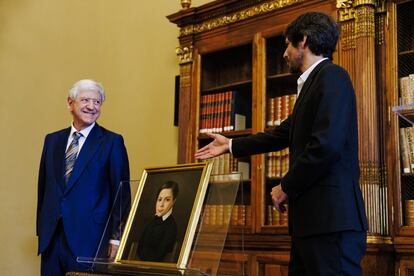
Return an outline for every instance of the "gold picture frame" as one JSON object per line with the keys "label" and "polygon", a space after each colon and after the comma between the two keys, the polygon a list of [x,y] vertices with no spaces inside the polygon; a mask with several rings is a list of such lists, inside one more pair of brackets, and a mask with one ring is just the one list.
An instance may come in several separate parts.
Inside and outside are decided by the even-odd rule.
{"label": "gold picture frame", "polygon": [[[144,169],[121,240],[115,263],[182,269],[186,267],[208,185],[212,167],[212,163],[194,163],[188,164]],[[166,210],[172,204],[172,209]]]}

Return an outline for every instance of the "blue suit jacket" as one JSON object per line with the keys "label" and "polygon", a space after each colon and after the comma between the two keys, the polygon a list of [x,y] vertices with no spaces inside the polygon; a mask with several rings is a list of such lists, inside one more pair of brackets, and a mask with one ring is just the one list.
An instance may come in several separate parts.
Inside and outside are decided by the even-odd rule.
{"label": "blue suit jacket", "polygon": [[326,59],[316,66],[307,79],[296,102],[292,115],[279,126],[266,133],[259,133],[251,136],[232,139],[232,151],[235,157],[272,151],[278,151],[289,146],[290,158],[290,166],[288,172],[281,181],[282,188],[289,198],[289,229],[292,234],[298,236],[305,236],[349,230],[363,231],[367,229],[367,222],[363,200],[359,185],[358,139],[356,103],[355,94],[349,76],[345,70]]}
{"label": "blue suit jacket", "polygon": [[[79,154],[73,171],[70,178],[66,184],[64,179],[65,163],[65,153],[68,137],[70,133],[70,127],[47,135],[45,139],[40,165],[38,185],[37,226],[36,230],[39,241],[38,253],[43,253],[49,244],[55,231],[58,221],[62,219],[64,231],[70,248],[75,256],[88,257],[95,256],[101,238],[121,181],[129,179],[129,166],[127,153],[122,136],[107,130],[96,123],[87,138]],[[109,227],[111,234],[106,236],[102,242],[106,242],[117,230],[119,223],[123,218],[119,214],[128,211],[130,204],[130,189],[129,184],[122,186],[121,200],[115,204],[122,207],[122,212],[114,212]]]}

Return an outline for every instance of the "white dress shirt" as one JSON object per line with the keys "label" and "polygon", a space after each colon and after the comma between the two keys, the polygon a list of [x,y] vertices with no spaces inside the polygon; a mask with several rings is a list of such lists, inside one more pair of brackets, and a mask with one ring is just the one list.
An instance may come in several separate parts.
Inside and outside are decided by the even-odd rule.
{"label": "white dress shirt", "polygon": [[[301,74],[297,80],[297,96],[299,96],[305,82],[309,76],[310,74],[318,64],[327,59],[329,59],[325,57],[320,60],[317,61],[310,66],[306,71]],[[230,139],[229,142],[229,150],[232,155],[232,139]]]}
{"label": "white dress shirt", "polygon": [[94,127],[95,123],[94,123],[89,126],[85,128],[80,131],[77,131],[75,127],[73,126],[73,122],[71,126],[71,130],[67,143],[66,148],[66,152],[73,139],[73,134],[74,132],[78,132],[82,134],[78,141],[79,141],[79,149],[77,155],[78,156],[81,149],[86,140],[86,139],[93,127]]}

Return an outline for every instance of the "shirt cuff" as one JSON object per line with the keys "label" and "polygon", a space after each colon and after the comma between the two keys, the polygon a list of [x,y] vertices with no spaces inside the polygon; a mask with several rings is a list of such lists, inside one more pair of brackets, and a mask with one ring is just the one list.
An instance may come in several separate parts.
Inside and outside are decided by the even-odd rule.
{"label": "shirt cuff", "polygon": [[111,244],[119,246],[120,245],[120,241],[118,240],[116,240],[110,239],[109,242]]}

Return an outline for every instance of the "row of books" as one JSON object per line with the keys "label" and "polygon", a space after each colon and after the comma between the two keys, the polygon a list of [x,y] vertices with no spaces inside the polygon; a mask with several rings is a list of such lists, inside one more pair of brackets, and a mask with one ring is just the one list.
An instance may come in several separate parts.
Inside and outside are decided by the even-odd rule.
{"label": "row of books", "polygon": [[399,129],[400,141],[400,152],[402,168],[403,173],[410,173],[414,172],[414,127],[409,127],[405,128],[401,128]]}
{"label": "row of books", "polygon": [[[247,162],[243,162],[233,157],[230,153],[226,153],[216,157],[212,158],[213,164],[210,180],[210,182],[230,181],[235,180],[248,180],[250,177],[250,164]],[[242,175],[236,174],[231,174],[234,173],[239,173]],[[244,179],[239,179],[242,177]]]}
{"label": "row of books", "polygon": [[414,104],[414,74],[410,74],[409,76],[403,77],[399,79],[400,87],[400,95],[401,105],[407,105]]}
{"label": "row of books", "polygon": [[289,149],[287,148],[281,151],[267,153],[265,167],[266,165],[266,177],[269,178],[280,178],[284,176],[287,172],[289,168]]}
{"label": "row of books", "polygon": [[239,108],[240,104],[237,102],[242,100],[239,99],[237,91],[228,91],[214,94],[202,95],[200,102],[200,119],[199,132],[201,133],[212,132],[217,133],[225,131],[242,130],[246,128],[246,118],[245,114],[242,114],[242,108]]}
{"label": "row of books", "polygon": [[414,226],[414,200],[412,199],[408,199],[410,200],[405,200],[405,208],[404,217],[405,225],[408,226]]}
{"label": "row of books", "polygon": [[210,204],[204,206],[204,210],[203,223],[207,225],[221,225],[244,226],[251,225],[251,205],[208,205]]}
{"label": "row of books", "polygon": [[291,94],[282,96],[279,97],[269,98],[267,102],[267,113],[266,124],[268,127],[280,125],[283,120],[287,119],[288,115],[292,113],[293,109],[297,96],[296,94]]}
{"label": "row of books", "polygon": [[[267,208],[267,225],[283,226],[287,226],[288,224],[288,211],[282,213],[277,210],[272,206],[274,205],[268,205]],[[287,210],[288,210],[288,205],[285,205],[286,209]]]}

